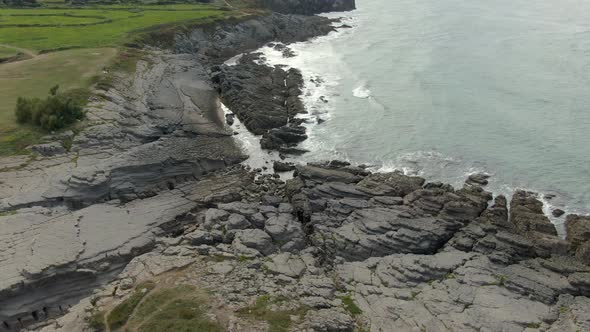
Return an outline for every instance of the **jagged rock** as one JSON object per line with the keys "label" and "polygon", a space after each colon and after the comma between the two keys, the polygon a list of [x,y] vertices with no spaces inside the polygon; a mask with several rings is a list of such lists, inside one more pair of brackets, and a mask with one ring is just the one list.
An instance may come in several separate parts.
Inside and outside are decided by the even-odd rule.
{"label": "jagged rock", "polygon": [[278,161],[274,161],[273,166],[274,171],[277,172],[286,172],[291,171],[295,169],[295,165],[294,165],[291,163],[286,163]]}
{"label": "jagged rock", "polygon": [[243,202],[231,202],[233,203],[222,204],[218,204],[218,209],[224,210],[228,212],[245,215],[248,216],[252,215],[258,212],[258,206],[255,204]]}
{"label": "jagged rock", "polygon": [[520,190],[517,190],[514,194],[511,201],[510,220],[518,232],[526,236],[539,238],[544,237],[557,237],[557,232],[555,227],[543,213],[543,203],[536,198],[536,194]]}
{"label": "jagged rock", "polygon": [[462,225],[461,223],[428,217],[411,217],[406,209],[393,207],[391,208],[372,208],[356,210],[342,222],[341,226],[336,225],[325,222],[326,218],[321,215],[313,215],[311,222],[315,230],[312,242],[317,246],[324,247],[328,252],[352,261],[390,255],[396,253],[417,253],[430,254],[435,252],[445,244]]}
{"label": "jagged rock", "polygon": [[270,130],[264,134],[260,142],[262,149],[277,150],[284,146],[292,146],[307,139],[307,135],[305,133],[305,128],[301,126],[291,127],[293,126],[282,126],[284,127],[277,128]]}
{"label": "jagged rock", "polygon": [[229,212],[222,210],[212,208],[205,211],[205,217],[203,225],[206,229],[220,229],[223,224],[228,218],[230,214]]}
{"label": "jagged rock", "polygon": [[494,204],[488,209],[483,212],[480,219],[485,222],[498,227],[508,229],[512,227],[508,220],[508,216],[507,199],[502,195],[498,195],[494,200]]}
{"label": "jagged rock", "polygon": [[403,197],[412,192],[421,188],[425,181],[423,178],[406,176],[395,172],[393,173],[378,173],[370,175],[358,183],[358,189],[376,196],[388,196]]}
{"label": "jagged rock", "polygon": [[281,213],[276,216],[271,217],[266,220],[264,229],[272,238],[273,242],[279,246],[282,251],[287,252],[296,252],[305,248],[306,243],[305,236],[301,225],[291,214]]}
{"label": "jagged rock", "polygon": [[557,218],[558,218],[564,215],[565,213],[566,212],[558,208],[556,208],[552,210],[552,215]]}
{"label": "jagged rock", "polygon": [[249,228],[252,226],[244,216],[240,214],[236,214],[234,213],[229,216],[229,217],[226,224],[226,230],[230,230],[245,229]]}
{"label": "jagged rock", "polygon": [[566,239],[571,243],[571,248],[575,253],[577,257],[584,260],[588,263],[590,263],[590,216],[568,215],[565,222],[566,234]]}
{"label": "jagged rock", "polygon": [[272,260],[264,263],[264,265],[269,272],[274,274],[278,274],[285,275],[290,277],[295,278],[301,277],[307,268],[305,263],[300,256],[287,253],[282,253],[272,257]]}
{"label": "jagged rock", "polygon": [[474,185],[484,186],[488,184],[488,180],[487,180],[490,176],[486,174],[481,173],[477,173],[475,174],[471,174],[466,181],[467,184]]}
{"label": "jagged rock", "polygon": [[238,254],[257,256],[261,254],[264,255],[269,255],[277,251],[277,247],[273,244],[272,239],[266,232],[258,229],[247,229],[245,230],[240,230],[236,231],[232,246],[236,252]]}
{"label": "jagged rock", "polygon": [[184,240],[194,246],[207,245],[212,245],[221,242],[222,238],[220,234],[209,232],[198,230],[196,230],[184,236]]}
{"label": "jagged rock", "polygon": [[315,166],[297,166],[296,170],[299,177],[304,180],[308,180],[320,183],[323,182],[333,182],[352,183],[356,183],[362,180],[362,178],[351,173],[345,170],[324,168]]}

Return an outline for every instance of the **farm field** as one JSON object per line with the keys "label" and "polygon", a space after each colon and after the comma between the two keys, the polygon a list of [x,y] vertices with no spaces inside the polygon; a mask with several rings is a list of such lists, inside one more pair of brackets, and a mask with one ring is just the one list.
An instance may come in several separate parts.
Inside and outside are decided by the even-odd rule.
{"label": "farm field", "polygon": [[18,97],[45,97],[50,88],[56,84],[60,84],[60,91],[79,88],[89,88],[92,79],[104,68],[110,66],[117,53],[138,32],[151,27],[167,24],[195,24],[208,22],[236,13],[211,5],[189,4],[155,5],[121,5],[73,7],[53,1],[40,8],[24,9],[0,8],[0,59],[12,57],[18,53],[22,53],[31,58],[20,61],[0,64],[0,155],[27,153],[25,147],[38,141],[39,138],[47,134],[39,129],[17,124],[15,120],[14,111],[15,104]]}
{"label": "farm field", "polygon": [[17,54],[18,52],[16,49],[3,46],[0,46],[0,59],[11,57]]}
{"label": "farm field", "polygon": [[9,45],[29,49],[35,52],[47,51],[66,48],[89,48],[94,47],[117,46],[126,41],[132,32],[161,24],[185,22],[196,22],[220,18],[229,13],[216,7],[207,5],[168,5],[166,6],[140,6],[135,8],[119,6],[79,8],[41,9],[0,9],[0,44]]}
{"label": "farm field", "polygon": [[117,52],[115,48],[100,48],[98,49],[76,49],[39,55],[32,59],[0,65],[0,112],[0,155],[5,155],[19,153],[28,145],[45,134],[38,129],[27,126],[19,125],[15,122],[14,105],[18,96],[39,97],[47,96],[49,88],[56,84],[60,84],[60,89],[64,90],[88,87],[91,78],[112,60]]}

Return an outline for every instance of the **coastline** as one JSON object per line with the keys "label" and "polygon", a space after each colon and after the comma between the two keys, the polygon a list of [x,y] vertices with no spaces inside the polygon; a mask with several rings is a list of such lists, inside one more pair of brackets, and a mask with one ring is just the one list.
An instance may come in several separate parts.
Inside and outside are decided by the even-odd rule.
{"label": "coastline", "polygon": [[[20,194],[20,205],[13,204],[14,196],[3,200],[15,214],[0,222],[19,223],[34,216],[50,235],[61,231],[72,237],[36,238],[32,244],[23,239],[22,255],[15,258],[26,260],[25,269],[7,279],[23,277],[0,291],[0,295],[24,296],[26,304],[19,307],[7,299],[0,308],[0,319],[13,327],[26,324],[42,331],[85,331],[89,315],[111,309],[133,293],[133,286],[161,275],[174,279],[176,272],[191,271],[180,280],[221,292],[212,301],[230,311],[256,301],[261,294],[284,295],[310,310],[296,322],[301,331],[348,331],[367,326],[373,331],[394,326],[400,330],[446,326],[450,330],[477,326],[481,328],[501,324],[508,329],[540,325],[547,329],[570,323],[583,328],[590,322],[581,312],[588,308],[588,261],[582,243],[572,244],[556,237],[538,199],[525,192],[507,200],[487,192],[481,183],[467,183],[459,187],[392,172],[370,172],[364,168],[340,162],[305,165],[301,161],[296,171],[274,174],[272,162],[282,160],[277,151],[271,152],[272,160],[238,118],[230,128],[208,116],[234,114],[218,100],[208,65],[237,56],[206,59],[211,53],[228,55],[225,49],[249,35],[246,23],[226,36],[236,35],[224,45],[213,46],[203,30],[179,37],[178,54],[165,54],[146,78],[139,68],[133,96],[109,94],[109,106],[126,103],[141,94],[155,94],[157,98],[140,102],[150,106],[140,115],[155,122],[149,126],[122,126],[122,132],[132,132],[139,142],[125,148],[131,150],[124,162],[111,166],[108,156],[98,166],[92,164],[101,153],[117,157],[125,138],[110,134],[114,146],[95,148],[91,134],[75,141],[76,165],[67,166],[77,172],[77,187],[63,189],[63,182],[33,199]],[[74,276],[106,277],[82,296],[66,299],[71,293],[40,306],[39,299],[18,284],[62,286]],[[84,242],[81,248],[51,247],[41,258],[35,240],[46,245],[60,241]],[[247,157],[234,141],[246,137],[246,152],[261,154],[248,170],[237,165]],[[232,312],[234,330],[265,330]],[[111,241],[126,221],[137,234],[119,234],[134,240]],[[350,313],[344,302],[354,299],[363,315]],[[498,299],[491,315],[485,301],[478,302],[478,296]],[[57,164],[73,155],[56,156],[38,162]],[[128,112],[118,109],[96,113],[96,118],[116,117],[115,111]],[[180,116],[169,114],[168,105],[180,102]],[[143,90],[151,82],[170,80],[174,83]],[[30,177],[39,167],[37,161],[24,167]],[[470,299],[454,299],[455,293],[476,294]],[[234,50],[239,53],[257,50],[250,41],[244,49]],[[524,307],[530,310],[522,317],[509,314]],[[290,163],[304,160],[306,155],[284,159]],[[557,311],[567,305],[576,316]],[[179,100],[170,99],[171,92],[183,92]],[[303,36],[284,36],[287,44]],[[51,262],[51,254],[60,254],[61,262]],[[2,238],[10,240],[17,232],[7,232]],[[260,40],[255,44],[259,47],[275,40]],[[46,227],[56,220],[63,224],[56,228]],[[105,223],[105,213],[118,222]],[[97,241],[93,235],[104,232],[105,238]],[[107,276],[108,269],[115,269],[118,276]],[[38,323],[36,315],[52,319]],[[105,193],[95,196],[96,191],[106,186]],[[574,234],[584,240],[583,229]],[[98,132],[104,136],[114,128]],[[14,262],[2,256],[0,262]],[[95,180],[109,176],[108,182]],[[75,169],[82,165],[87,173]]]}
{"label": "coastline", "polygon": [[[322,14],[322,16],[335,20],[344,20],[333,23],[333,27],[345,26],[324,36],[316,37],[307,41],[283,46],[293,53],[285,57],[282,52],[277,50],[272,46],[265,46],[252,53],[262,53],[263,61],[270,66],[280,66],[286,69],[294,68],[301,70],[305,82],[302,88],[301,97],[308,113],[298,114],[297,118],[303,120],[302,124],[306,129],[307,140],[299,143],[297,147],[312,152],[313,157],[309,158],[310,153],[302,156],[287,156],[286,161],[297,164],[335,159],[345,161],[357,166],[377,163],[377,160],[354,160],[346,156],[344,152],[329,154],[329,148],[321,154],[315,154],[314,145],[325,143],[314,139],[314,129],[320,126],[329,119],[334,110],[329,97],[324,97],[333,94],[341,95],[331,84],[337,85],[338,78],[323,80],[317,74],[318,68],[314,68],[316,72],[306,69],[305,64],[307,60],[300,57],[309,57],[314,58],[313,52],[322,49],[319,44],[326,43],[333,39],[339,38],[347,31],[354,31],[357,22],[347,14],[338,13]],[[494,176],[498,171],[485,166],[481,166],[480,162],[472,160],[463,160],[457,156],[447,156],[434,151],[407,152],[393,160],[382,161],[380,165],[369,168],[375,172],[384,172],[401,171],[408,175],[416,175],[424,177],[431,181],[442,181],[450,183],[456,186],[461,186],[464,179],[471,175],[481,173],[491,175],[488,188],[496,195],[503,195],[509,198],[515,190],[524,190],[538,193],[538,197],[543,203],[546,214],[557,227],[560,236],[565,239],[565,217],[570,214],[589,215],[590,211],[578,205],[573,206],[569,203],[576,199],[566,192],[561,191],[557,188],[539,188],[533,184],[526,185],[507,182]],[[433,161],[427,165],[418,165],[418,162],[427,163],[419,158],[420,153],[426,155],[431,154],[435,157],[425,159],[437,160],[444,163],[447,159],[458,165],[450,165],[454,171],[431,171],[437,164]],[[351,93],[355,98],[371,99],[370,91],[362,83]],[[554,210],[562,214],[558,216],[553,215]]]}
{"label": "coastline", "polygon": [[[46,320],[62,316],[69,307],[98,287],[109,283],[132,258],[153,249],[157,237],[166,234],[164,226],[213,196],[239,192],[241,183],[252,176],[236,165],[247,158],[234,142],[232,132],[219,121],[221,111],[216,91],[210,82],[210,67],[239,53],[253,50],[277,38],[283,38],[285,42],[302,40],[327,30],[326,20],[312,16],[293,16],[270,14],[242,21],[216,23],[212,26],[198,27],[188,33],[177,35],[175,52],[151,50],[145,60],[139,61],[135,75],[117,77],[114,88],[98,92],[102,97],[91,101],[87,108],[87,125],[78,133],[65,133],[73,145],[68,152],[61,146],[62,134],[52,137],[53,142],[33,147],[39,154],[38,158],[20,157],[2,157],[3,170],[0,174],[0,216],[1,232],[0,260],[4,267],[0,284],[0,330],[14,331],[28,326],[43,325]],[[75,288],[68,289],[66,285],[73,280],[77,281]],[[213,41],[222,34],[225,44]],[[261,26],[267,27],[266,33],[260,31]]]}

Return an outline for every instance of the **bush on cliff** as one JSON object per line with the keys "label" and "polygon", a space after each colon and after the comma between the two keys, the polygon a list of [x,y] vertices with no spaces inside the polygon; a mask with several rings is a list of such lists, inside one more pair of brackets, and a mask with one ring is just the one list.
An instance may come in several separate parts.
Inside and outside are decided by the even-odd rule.
{"label": "bush on cliff", "polygon": [[81,102],[70,96],[58,92],[59,87],[55,86],[50,90],[50,94],[46,99],[34,98],[30,98],[18,97],[15,110],[17,122],[23,124],[31,124],[49,131],[63,128],[73,123],[78,120],[83,118],[84,115]]}

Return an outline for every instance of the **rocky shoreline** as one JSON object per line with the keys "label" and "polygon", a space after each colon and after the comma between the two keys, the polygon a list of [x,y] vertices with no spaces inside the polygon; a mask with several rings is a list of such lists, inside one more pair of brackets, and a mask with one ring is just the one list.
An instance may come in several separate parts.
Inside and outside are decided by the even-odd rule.
{"label": "rocky shoreline", "polygon": [[[275,324],[264,315],[252,316],[252,307],[263,303],[265,312],[283,315],[289,331],[590,331],[590,217],[568,215],[566,240],[560,239],[535,194],[518,190],[510,201],[485,191],[486,179],[471,176],[461,188],[395,173],[375,173],[340,162],[292,166],[278,162],[273,166],[277,172],[293,172],[293,178],[285,182],[276,174],[260,174],[238,164],[246,158],[218,106],[221,100],[252,133],[262,135],[261,147],[285,154],[298,152],[295,145],[307,136],[296,115],[305,111],[299,98],[303,81],[298,70],[263,66],[257,54],[244,54],[233,67],[223,63],[231,57],[254,50],[270,42],[292,43],[333,32],[331,19],[276,13],[239,22],[222,22],[176,35],[174,52],[150,49],[133,77],[123,76],[88,107],[87,126],[79,133],[65,133],[52,138],[55,142],[35,147],[40,156],[3,158],[0,174],[0,331],[97,331],[109,324],[109,317],[119,304],[134,296],[135,288],[155,294],[140,285],[155,283],[157,292],[188,285],[205,304],[208,319],[229,331],[266,331]],[[265,1],[276,12],[306,14],[354,8],[354,1],[317,1],[300,2]],[[130,324],[143,318],[132,316],[123,323]]]}
{"label": "rocky shoreline", "polygon": [[0,280],[0,330],[14,331],[61,315],[81,298],[113,279],[132,258],[153,248],[157,236],[162,233],[161,226],[168,224],[200,202],[238,185],[241,179],[225,174],[235,165],[247,158],[235,143],[231,129],[226,126],[219,105],[219,96],[211,80],[212,68],[237,54],[254,50],[270,41],[296,42],[332,31],[329,20],[314,16],[272,14],[239,22],[224,22],[196,28],[189,33],[176,35],[174,52],[146,49],[147,57],[138,63],[135,75],[119,75],[112,88],[96,92],[99,97],[88,103],[85,127],[79,132],[67,132],[47,137],[48,143],[32,147],[33,155],[2,158],[0,174],[0,261],[3,267]]}
{"label": "rocky shoreline", "polygon": [[588,256],[590,217],[570,216],[568,240],[559,240],[553,226],[539,208],[541,204],[534,193],[517,191],[509,204],[503,196],[493,197],[479,185],[467,184],[458,189],[439,183],[425,183],[424,179],[395,173],[373,173],[339,162],[297,166],[293,179],[283,182],[269,175],[255,176],[245,170],[233,170],[244,180],[228,191],[210,198],[194,207],[157,238],[153,250],[134,258],[116,280],[77,305],[42,331],[92,331],[87,325],[88,317],[97,313],[108,316],[110,310],[134,293],[133,286],[164,276],[168,281],[212,291],[207,301],[213,319],[229,331],[266,331],[270,323],[243,315],[243,310],[263,299],[277,299],[271,310],[294,315],[289,327],[291,331],[479,331],[587,331],[590,327],[590,261]]}

